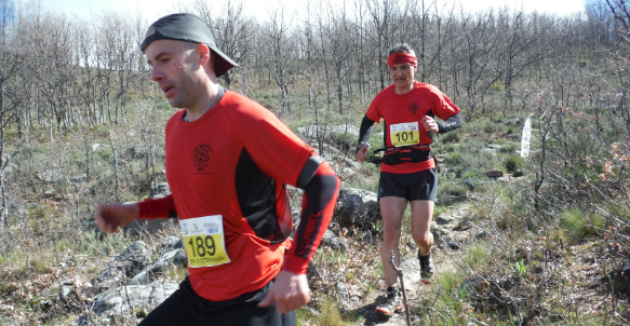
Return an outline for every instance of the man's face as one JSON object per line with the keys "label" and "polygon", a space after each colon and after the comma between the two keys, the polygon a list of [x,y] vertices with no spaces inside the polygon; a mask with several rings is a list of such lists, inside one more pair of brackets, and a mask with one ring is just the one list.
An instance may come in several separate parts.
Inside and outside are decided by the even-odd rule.
{"label": "man's face", "polygon": [[196,97],[196,93],[199,88],[201,67],[195,50],[188,43],[174,40],[158,40],[153,42],[145,49],[145,53],[148,63],[152,68],[150,80],[157,82],[167,100],[172,107],[181,108],[190,108],[193,104]]}
{"label": "man's face", "polygon": [[412,66],[407,64],[395,64],[389,67],[389,71],[392,79],[396,87],[406,87],[410,86],[413,82],[416,69]]}

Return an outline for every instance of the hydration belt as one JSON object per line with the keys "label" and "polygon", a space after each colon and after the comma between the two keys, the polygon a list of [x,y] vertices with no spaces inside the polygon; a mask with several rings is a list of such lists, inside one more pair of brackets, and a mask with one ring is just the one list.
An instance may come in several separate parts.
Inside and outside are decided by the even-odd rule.
{"label": "hydration belt", "polygon": [[[385,163],[383,164],[394,165],[404,163],[417,163],[426,161],[432,158],[431,153],[431,149],[429,145],[420,145],[416,146],[392,147],[374,150],[375,157],[370,161],[375,164]],[[376,156],[380,152],[384,152],[381,157]]]}

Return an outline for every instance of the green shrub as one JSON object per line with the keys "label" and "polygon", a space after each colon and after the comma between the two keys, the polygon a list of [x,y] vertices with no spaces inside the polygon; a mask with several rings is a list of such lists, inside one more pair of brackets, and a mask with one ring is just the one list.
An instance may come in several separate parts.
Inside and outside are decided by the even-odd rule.
{"label": "green shrub", "polygon": [[494,133],[496,130],[496,124],[491,121],[487,121],[484,126],[484,132],[490,134]]}
{"label": "green shrub", "polygon": [[449,152],[453,152],[459,148],[460,147],[456,144],[450,143],[445,143],[443,147],[443,151],[448,153]]}
{"label": "green shrub", "polygon": [[520,144],[516,142],[508,142],[501,148],[501,152],[512,153],[513,153],[520,149]]}
{"label": "green shrub", "polygon": [[460,141],[459,134],[459,133],[455,131],[456,132],[451,132],[447,133],[440,137],[442,142],[447,143],[456,143]]}
{"label": "green shrub", "polygon": [[505,168],[508,173],[511,173],[520,169],[524,167],[524,162],[522,158],[520,156],[516,155],[509,155],[503,160],[502,164]]}
{"label": "green shrub", "polygon": [[569,243],[576,243],[590,236],[595,236],[605,228],[606,224],[605,218],[600,215],[594,214],[590,214],[587,212],[576,208],[572,208],[566,210],[561,214],[559,224],[561,228],[565,229],[565,233],[568,237]]}
{"label": "green shrub", "polygon": [[445,155],[444,158],[445,163],[451,165],[458,165],[462,163],[462,158],[460,152],[450,152]]}

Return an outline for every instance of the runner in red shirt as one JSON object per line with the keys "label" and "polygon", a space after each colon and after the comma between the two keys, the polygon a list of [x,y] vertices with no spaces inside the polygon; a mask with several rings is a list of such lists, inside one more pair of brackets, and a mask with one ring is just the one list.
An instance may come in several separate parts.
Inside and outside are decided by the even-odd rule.
{"label": "runner in red shirt", "polygon": [[[413,239],[419,247],[418,255],[421,267],[421,277],[425,284],[430,282],[433,276],[433,265],[430,252],[433,240],[430,228],[434,205],[437,197],[438,181],[435,159],[431,156],[430,147],[433,135],[444,133],[460,127],[463,123],[457,107],[433,85],[421,83],[414,79],[417,63],[414,51],[405,44],[400,44],[391,50],[387,61],[393,84],[378,93],[370,105],[361,125],[356,157],[358,161],[365,162],[368,143],[374,123],[384,118],[385,122],[385,150],[383,154],[378,195],[383,222],[383,244],[380,251],[388,291],[387,300],[376,308],[376,313],[383,316],[389,316],[403,307],[397,287],[397,275],[388,262],[392,249],[396,254],[397,263],[400,264],[399,242],[401,233],[402,218],[408,202],[411,206],[412,216],[411,227]],[[434,116],[438,117],[445,122],[435,122]]]}
{"label": "runner in red shirt", "polygon": [[[166,174],[173,194],[158,200],[148,199],[136,204],[101,205],[94,218],[102,232],[113,232],[139,218],[178,217],[188,260],[189,275],[177,291],[144,319],[140,325],[227,325],[231,326],[296,325],[295,310],[309,302],[309,290],[305,273],[309,262],[330,222],[340,183],[331,167],[272,113],[257,103],[241,95],[222,88],[216,79],[236,64],[216,47],[211,30],[200,17],[189,14],[176,14],[161,18],[150,27],[141,46],[152,68],[151,79],[157,82],[171,106],[183,109],[173,115],[166,125]],[[287,236],[294,230],[286,188],[287,183],[305,190],[301,218],[293,243]]]}

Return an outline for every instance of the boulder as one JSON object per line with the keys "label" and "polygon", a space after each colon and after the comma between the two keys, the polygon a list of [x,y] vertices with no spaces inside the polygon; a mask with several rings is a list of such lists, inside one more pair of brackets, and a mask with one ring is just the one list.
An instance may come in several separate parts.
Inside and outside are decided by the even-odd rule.
{"label": "boulder", "polygon": [[336,285],[336,294],[337,300],[346,303],[348,302],[350,297],[348,288],[345,283],[339,282]]}
{"label": "boulder", "polygon": [[155,275],[172,269],[179,266],[180,267],[185,268],[187,263],[187,259],[185,251],[183,248],[180,248],[166,253],[156,261],[147,267],[146,269],[135,275],[127,285],[144,285],[148,283],[151,278]]}
{"label": "boulder", "polygon": [[184,248],[183,239],[179,237],[169,236],[168,236],[161,242],[160,247],[160,256],[164,256],[165,254],[177,249]]}
{"label": "boulder", "polygon": [[110,289],[94,297],[94,303],[92,307],[94,313],[110,315],[119,314],[129,312],[131,305],[133,309],[140,308],[152,309],[160,304],[180,287],[176,284],[157,281],[148,285],[126,286]]}
{"label": "boulder", "polygon": [[335,212],[335,216],[340,224],[345,226],[352,225],[368,225],[377,221],[380,219],[380,206],[378,203],[376,194],[372,192],[360,189],[350,188],[345,188],[340,190]]}
{"label": "boulder", "polygon": [[339,239],[339,237],[329,230],[326,230],[323,236],[321,241],[321,245],[329,247],[336,250],[339,250],[344,253],[347,253],[348,251],[346,244]]}
{"label": "boulder", "polygon": [[131,278],[146,267],[149,261],[150,257],[146,244],[142,241],[137,241],[128,247],[125,251],[108,263],[106,267],[100,271],[94,281],[95,284],[102,288],[107,288],[120,285],[125,278]]}
{"label": "boulder", "polygon": [[446,215],[441,215],[435,218],[435,222],[439,225],[446,225],[455,222],[456,218],[452,215],[448,215],[444,214]]}

